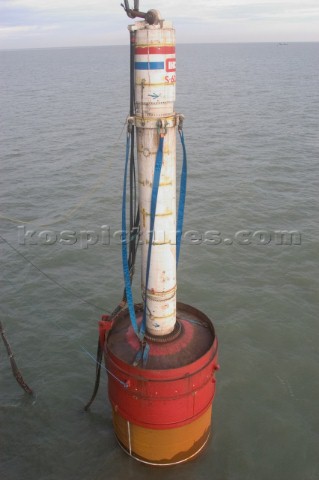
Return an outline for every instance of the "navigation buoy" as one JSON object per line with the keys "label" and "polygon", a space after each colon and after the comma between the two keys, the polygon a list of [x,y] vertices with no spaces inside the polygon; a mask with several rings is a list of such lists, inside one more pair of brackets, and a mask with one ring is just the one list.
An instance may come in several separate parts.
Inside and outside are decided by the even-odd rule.
{"label": "navigation buoy", "polygon": [[[112,408],[115,433],[122,448],[131,456],[145,463],[157,465],[172,465],[195,458],[207,443],[211,430],[212,404],[215,392],[215,372],[218,368],[217,357],[217,340],[212,322],[206,315],[193,307],[176,301],[176,271],[181,240],[186,184],[186,152],[183,131],[183,116],[174,112],[176,76],[175,31],[171,23],[162,19],[157,11],[139,12],[137,2],[132,10],[126,0],[124,7],[130,18],[141,17],[145,19],[129,26],[131,42],[131,105],[128,125],[122,220],[123,236],[122,251],[125,288],[124,302],[114,315],[103,317],[100,323],[100,345],[103,350],[108,377],[108,392]],[[139,234],[142,253],[142,303],[134,305],[131,284],[134,269],[136,238]],[[126,218],[127,177],[134,182],[135,174],[134,161],[135,131],[136,135],[138,198],[138,211],[134,212],[134,206],[130,205],[130,227],[127,235]],[[183,167],[181,176],[180,199],[176,207],[176,134],[178,130],[183,148]],[[135,192],[130,182],[130,193]]]}

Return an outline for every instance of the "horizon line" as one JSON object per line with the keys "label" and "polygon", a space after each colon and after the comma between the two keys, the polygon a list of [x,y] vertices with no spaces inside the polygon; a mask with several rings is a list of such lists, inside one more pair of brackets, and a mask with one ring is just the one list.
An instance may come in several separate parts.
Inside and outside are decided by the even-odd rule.
{"label": "horizon line", "polygon": [[[274,40],[272,41],[229,41],[217,42],[219,41],[211,42],[195,42],[191,43],[185,42],[178,42],[175,46],[184,45],[219,45],[250,44],[273,44],[282,45],[308,43],[319,43],[319,40],[290,41]],[[129,46],[129,43],[122,43],[120,44],[108,44],[86,45],[79,45],[51,46],[41,47],[43,46],[35,47],[24,47],[0,48],[0,52],[3,51],[10,51],[33,50],[60,49],[85,48],[93,48],[116,47],[120,47]]]}

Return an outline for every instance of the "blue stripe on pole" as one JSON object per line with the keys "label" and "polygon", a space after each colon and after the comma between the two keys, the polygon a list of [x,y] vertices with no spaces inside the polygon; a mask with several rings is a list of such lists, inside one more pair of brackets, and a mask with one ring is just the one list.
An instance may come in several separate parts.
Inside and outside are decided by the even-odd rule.
{"label": "blue stripe on pole", "polygon": [[135,69],[138,70],[159,70],[164,69],[164,62],[135,62]]}

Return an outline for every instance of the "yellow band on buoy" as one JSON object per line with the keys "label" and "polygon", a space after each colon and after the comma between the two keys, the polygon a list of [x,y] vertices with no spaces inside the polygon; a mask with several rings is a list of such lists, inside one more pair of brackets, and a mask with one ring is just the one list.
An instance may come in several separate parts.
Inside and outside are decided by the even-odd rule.
{"label": "yellow band on buoy", "polygon": [[175,428],[170,428],[165,430],[147,428],[136,425],[123,418],[119,413],[113,410],[113,422],[116,435],[119,442],[123,449],[131,456],[144,463],[162,466],[166,466],[185,462],[197,456],[205,446],[210,436],[212,407],[211,405],[202,416],[188,424]]}

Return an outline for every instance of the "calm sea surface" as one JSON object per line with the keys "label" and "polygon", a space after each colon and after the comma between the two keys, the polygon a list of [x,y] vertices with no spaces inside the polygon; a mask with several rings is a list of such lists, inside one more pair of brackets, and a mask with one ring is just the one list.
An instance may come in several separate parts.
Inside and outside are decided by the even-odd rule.
{"label": "calm sea surface", "polygon": [[[319,44],[178,45],[178,98],[175,109],[185,114],[185,134],[189,159],[189,173],[185,231],[195,230],[196,242],[184,239],[179,270],[178,298],[199,308],[212,317],[219,337],[220,365],[217,394],[215,398],[213,436],[204,454],[193,463],[165,470],[165,479],[268,480],[318,480],[319,476],[319,349],[318,307],[319,293],[318,234],[319,212],[319,127]],[[101,311],[110,312],[120,299],[123,287],[120,244],[115,237],[108,246],[100,227],[108,225],[113,233],[120,228],[120,208],[125,148],[124,124],[128,111],[128,48],[121,47],[0,51],[0,80],[1,234],[13,247],[1,241],[1,318],[23,375],[37,395],[32,399],[23,394],[12,376],[4,347],[0,341],[0,477],[4,480],[43,480],[162,479],[163,471],[139,464],[125,455],[118,446],[113,431],[104,373],[98,398],[88,414],[82,410],[92,391],[95,371],[94,359],[97,339],[97,324]],[[73,246],[60,241],[64,230],[75,231],[79,239]],[[60,288],[16,252],[15,248],[48,276],[78,296]],[[96,244],[84,249],[88,229]],[[135,298],[139,301],[139,277],[135,283]],[[280,236],[283,231],[296,232],[291,235]]]}

